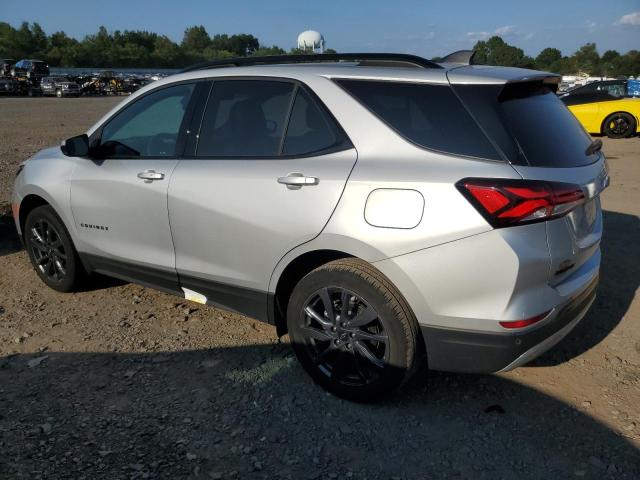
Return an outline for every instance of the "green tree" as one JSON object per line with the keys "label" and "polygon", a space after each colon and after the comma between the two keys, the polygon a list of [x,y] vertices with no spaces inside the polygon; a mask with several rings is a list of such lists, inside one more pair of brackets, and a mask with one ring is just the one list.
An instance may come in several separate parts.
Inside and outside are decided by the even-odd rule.
{"label": "green tree", "polygon": [[545,48],[536,56],[535,60],[535,64],[536,68],[543,70],[554,72],[558,72],[560,68],[560,63],[562,59],[562,55],[560,50],[556,48]]}
{"label": "green tree", "polygon": [[195,59],[204,59],[204,50],[210,46],[211,46],[211,40],[204,26],[200,25],[187,28],[184,33],[183,39],[181,43],[181,47],[187,56],[193,57]]}
{"label": "green tree", "polygon": [[258,49],[254,51],[253,55],[259,56],[278,55],[282,55],[287,54],[285,50],[275,45],[269,47],[261,45]]}
{"label": "green tree", "polygon": [[617,73],[616,71],[619,65],[620,55],[617,51],[613,50],[606,50],[603,54],[600,60],[600,65],[602,72],[603,76],[612,76]]}
{"label": "green tree", "polygon": [[258,39],[252,35],[248,34],[235,34],[230,36],[226,34],[216,34],[211,40],[211,46],[216,50],[233,52],[234,56],[245,56],[253,54],[260,46]]}
{"label": "green tree", "polygon": [[155,67],[169,68],[174,67],[180,67],[187,66],[182,63],[182,53],[180,47],[166,36],[158,36],[155,40],[151,56],[151,65]]}
{"label": "green tree", "polygon": [[601,71],[600,66],[600,58],[595,43],[587,43],[574,53],[574,58],[577,68],[582,72],[588,73],[589,75],[594,76],[600,75]]}
{"label": "green tree", "polygon": [[476,51],[475,62],[479,64],[495,65],[517,67],[528,67],[533,66],[533,59],[524,55],[523,49],[512,46],[507,43],[499,36],[494,36],[485,41],[478,41],[472,49]]}

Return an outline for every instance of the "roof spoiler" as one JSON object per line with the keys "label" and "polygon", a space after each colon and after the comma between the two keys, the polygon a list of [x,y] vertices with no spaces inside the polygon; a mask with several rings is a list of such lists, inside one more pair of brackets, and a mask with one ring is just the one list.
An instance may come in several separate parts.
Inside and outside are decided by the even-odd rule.
{"label": "roof spoiler", "polygon": [[469,65],[473,65],[476,52],[473,50],[460,50],[452,53],[444,57],[439,63],[451,63]]}

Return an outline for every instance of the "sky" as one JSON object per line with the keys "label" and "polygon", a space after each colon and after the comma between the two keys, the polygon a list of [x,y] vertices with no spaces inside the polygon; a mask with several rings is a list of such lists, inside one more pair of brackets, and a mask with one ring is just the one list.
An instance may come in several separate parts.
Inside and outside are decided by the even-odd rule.
{"label": "sky", "polygon": [[327,0],[321,1],[249,0],[146,0],[59,0],[53,3],[49,0],[0,0],[0,20],[17,26],[23,21],[38,22],[48,34],[61,30],[78,39],[95,32],[101,24],[109,30],[147,30],[166,35],[175,41],[181,41],[185,27],[202,24],[211,35],[218,33],[252,33],[265,45],[277,45],[287,49],[295,46],[298,32],[309,29],[320,31],[326,40],[326,46],[342,52],[388,52],[411,53],[428,57],[445,55],[456,50],[472,48],[476,41],[497,34],[535,57],[544,47],[554,46],[568,56],[586,42],[595,42],[600,53],[612,48],[622,53],[632,49],[640,49],[640,0],[477,0],[473,1],[453,0],[446,1],[426,0]]}

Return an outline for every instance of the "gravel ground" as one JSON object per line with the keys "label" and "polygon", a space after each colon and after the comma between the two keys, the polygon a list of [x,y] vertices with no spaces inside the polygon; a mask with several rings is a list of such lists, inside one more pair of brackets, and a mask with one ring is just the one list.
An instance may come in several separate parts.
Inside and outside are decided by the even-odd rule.
{"label": "gravel ground", "polygon": [[290,353],[286,337],[278,341],[273,327],[222,310],[201,306],[138,286],[96,277],[79,293],[61,294],[48,289],[38,280],[16,238],[6,204],[17,163],[38,150],[84,130],[117,102],[114,98],[46,99],[0,99],[0,199],[5,204],[0,221],[0,479],[277,478],[306,479],[547,478],[640,479],[640,299],[636,297],[640,276],[640,138],[605,142],[613,184],[604,194],[605,228],[600,293],[590,313],[567,339],[533,363],[503,375],[457,375],[422,371],[406,389],[377,405],[359,405],[336,399],[314,386]]}

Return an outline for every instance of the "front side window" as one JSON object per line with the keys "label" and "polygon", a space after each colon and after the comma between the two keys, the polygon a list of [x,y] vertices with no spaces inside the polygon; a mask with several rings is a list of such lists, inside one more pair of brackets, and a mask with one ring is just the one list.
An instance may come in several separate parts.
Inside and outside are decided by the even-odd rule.
{"label": "front side window", "polygon": [[487,138],[448,85],[441,85],[384,81],[358,80],[338,80],[340,85],[377,116],[405,138],[421,147],[452,154],[496,160],[502,159]]}
{"label": "front side window", "polygon": [[223,80],[214,82],[203,118],[196,152],[196,156],[237,157],[269,157],[279,155],[281,142],[285,127],[294,89],[294,83],[278,81],[248,80]]}
{"label": "front side window", "polygon": [[100,143],[100,147],[107,157],[172,157],[177,155],[176,148],[178,138],[184,118],[186,110],[194,88],[194,84],[181,84],[159,89],[141,98],[118,113],[103,127]]}

